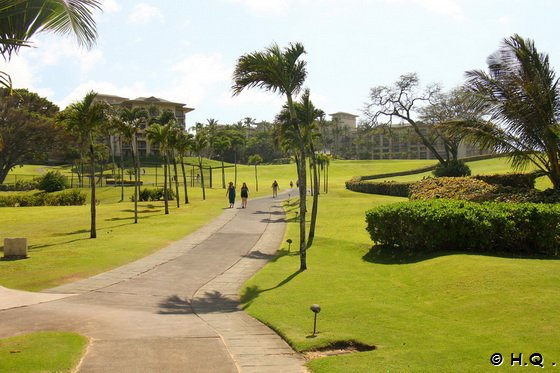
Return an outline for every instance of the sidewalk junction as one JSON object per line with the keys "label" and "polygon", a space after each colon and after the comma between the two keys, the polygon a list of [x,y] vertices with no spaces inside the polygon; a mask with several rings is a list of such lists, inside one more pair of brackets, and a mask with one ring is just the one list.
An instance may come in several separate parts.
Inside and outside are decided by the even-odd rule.
{"label": "sidewalk junction", "polygon": [[225,209],[222,215],[192,234],[147,257],[97,276],[37,293],[21,292],[0,287],[0,338],[44,330],[74,331],[90,337],[90,345],[78,369],[79,372],[281,372],[305,372],[305,359],[290,348],[288,344],[270,329],[240,310],[238,296],[241,285],[271,259],[281,244],[285,228],[285,222],[279,199],[263,198],[249,201],[248,209]]}

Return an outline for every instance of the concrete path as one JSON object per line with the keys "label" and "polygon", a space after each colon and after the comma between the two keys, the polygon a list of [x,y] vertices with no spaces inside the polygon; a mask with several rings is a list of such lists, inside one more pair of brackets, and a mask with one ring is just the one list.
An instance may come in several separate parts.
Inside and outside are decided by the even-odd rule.
{"label": "concrete path", "polygon": [[225,209],[222,215],[203,228],[148,257],[91,278],[38,293],[29,293],[10,290],[0,287],[0,338],[37,331],[52,330],[76,331],[91,338],[88,350],[78,369],[81,372],[305,372],[305,360],[272,331],[240,310],[238,294],[242,283],[267,263],[280,246],[285,227],[284,216],[278,199],[265,198],[250,201],[247,209]]}

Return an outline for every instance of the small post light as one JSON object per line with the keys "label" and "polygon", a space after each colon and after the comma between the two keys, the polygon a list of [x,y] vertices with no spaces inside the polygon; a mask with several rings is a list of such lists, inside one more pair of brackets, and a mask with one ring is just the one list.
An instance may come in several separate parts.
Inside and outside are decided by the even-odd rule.
{"label": "small post light", "polygon": [[290,253],[291,245],[292,241],[293,243],[292,239],[287,239],[286,243],[287,242],[289,246],[288,250]]}
{"label": "small post light", "polygon": [[313,304],[310,308],[314,313],[314,325],[313,336],[317,335],[316,334],[316,327],[317,315],[321,310],[320,306],[317,304]]}

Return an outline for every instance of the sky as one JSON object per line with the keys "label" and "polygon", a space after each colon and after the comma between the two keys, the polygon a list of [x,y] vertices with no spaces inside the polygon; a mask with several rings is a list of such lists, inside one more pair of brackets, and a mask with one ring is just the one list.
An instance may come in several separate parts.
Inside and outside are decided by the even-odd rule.
{"label": "sky", "polygon": [[392,85],[402,74],[417,73],[423,86],[437,82],[447,91],[463,84],[465,70],[486,69],[486,58],[501,46],[504,39],[516,34],[533,39],[538,50],[549,55],[552,67],[560,74],[560,49],[557,18],[560,13],[560,1],[554,0],[101,0],[103,10],[94,12],[98,34],[96,45],[89,50],[79,47],[74,38],[44,33],[32,38],[32,48],[24,48],[8,61],[0,61],[0,70],[10,73],[15,87],[29,89],[52,101],[62,109],[71,103],[80,100],[90,91],[130,98],[153,96],[184,104],[196,110],[186,115],[187,127],[213,119],[222,124],[236,123],[246,117],[272,122],[285,100],[282,96],[253,87],[232,98],[232,73],[239,56],[262,50],[276,42],[281,48],[298,41],[305,46],[308,76],[303,86],[310,89],[313,103],[328,114],[342,111],[360,116],[371,87]]}

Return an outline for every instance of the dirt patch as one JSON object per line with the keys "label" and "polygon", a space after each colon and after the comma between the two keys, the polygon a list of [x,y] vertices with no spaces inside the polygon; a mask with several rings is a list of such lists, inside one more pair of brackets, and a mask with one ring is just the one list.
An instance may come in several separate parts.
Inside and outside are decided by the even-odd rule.
{"label": "dirt patch", "polygon": [[309,360],[330,356],[335,356],[359,352],[371,351],[376,349],[376,347],[372,345],[367,345],[359,342],[351,341],[339,341],[341,342],[336,342],[327,346],[308,351],[303,352],[304,357]]}

